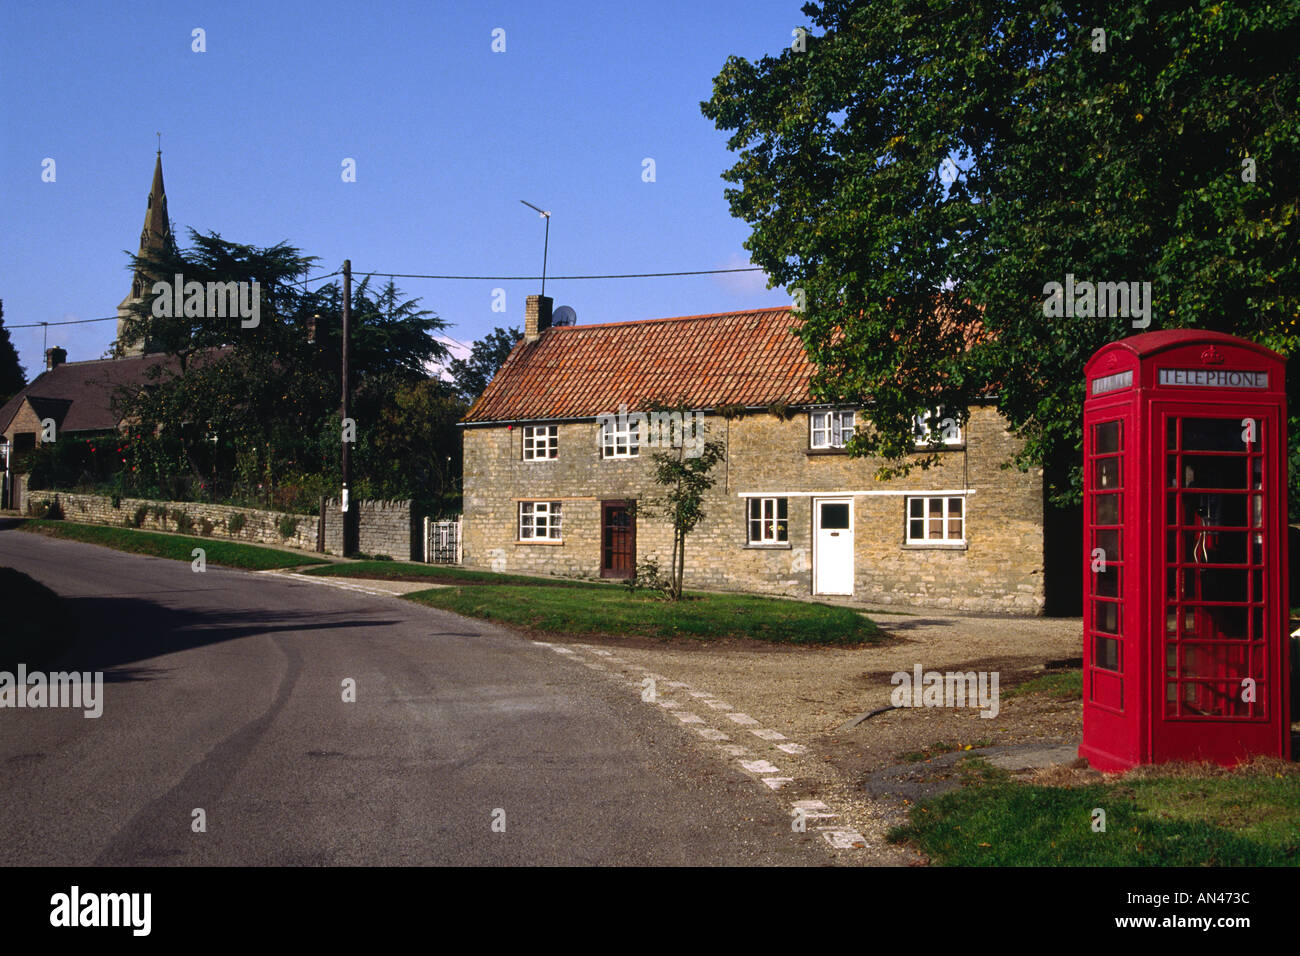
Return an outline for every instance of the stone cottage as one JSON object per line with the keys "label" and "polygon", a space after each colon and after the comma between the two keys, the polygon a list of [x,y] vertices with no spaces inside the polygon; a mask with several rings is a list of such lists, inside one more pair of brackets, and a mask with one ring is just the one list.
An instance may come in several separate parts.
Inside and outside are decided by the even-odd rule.
{"label": "stone cottage", "polygon": [[[1044,610],[1044,503],[1042,472],[1000,468],[1021,448],[992,404],[972,408],[964,429],[948,418],[917,415],[918,441],[929,440],[933,428],[942,444],[939,465],[888,481],[876,481],[877,460],[848,457],[843,447],[860,423],[858,409],[815,404],[809,386],[813,368],[791,326],[797,321],[789,307],[607,324],[551,327],[551,299],[529,296],[523,338],[464,419],[464,560],[467,565],[502,571],[584,577],[624,578],[649,557],[668,567],[673,535],[668,521],[648,514],[661,490],[654,482],[652,454],[669,442],[720,440],[726,451],[704,505],[706,516],[687,541],[685,584],[690,587],[782,595],[838,595],[871,604],[913,604],[1004,613],[1037,614]],[[669,433],[662,416],[633,414],[654,402],[700,412]]]}

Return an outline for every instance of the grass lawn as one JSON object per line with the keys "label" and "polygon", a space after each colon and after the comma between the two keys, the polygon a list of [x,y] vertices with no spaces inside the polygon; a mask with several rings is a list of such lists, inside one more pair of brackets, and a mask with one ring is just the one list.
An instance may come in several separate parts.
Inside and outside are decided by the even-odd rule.
{"label": "grass lawn", "polygon": [[410,593],[406,598],[465,615],[538,631],[577,635],[600,634],[630,635],[665,639],[683,637],[702,640],[736,637],[779,643],[810,645],[852,645],[883,641],[884,635],[870,619],[852,608],[744,595],[690,593],[676,603],[640,591],[633,596],[620,586],[547,581],[543,584],[508,583],[490,587],[474,585]]}
{"label": "grass lawn", "polygon": [[1007,699],[1029,694],[1042,694],[1055,699],[1065,700],[1082,698],[1082,669],[1069,670],[1044,674],[1001,692],[1001,699]]}
{"label": "grass lawn", "polygon": [[[964,786],[911,809],[907,825],[892,831],[890,840],[914,844],[939,864],[965,866],[1132,866],[1169,865],[1300,866],[1300,768],[1274,760],[1228,773],[1187,767],[1154,769],[1112,781],[1077,787],[1052,787],[1019,782],[975,757],[959,764]],[[1106,832],[1092,831],[1093,808],[1105,810]]]}
{"label": "grass lawn", "polygon": [[359,561],[333,564],[307,570],[307,574],[323,576],[405,581],[427,579],[432,583],[454,585],[495,585],[514,584],[544,587],[586,588],[617,588],[617,585],[599,582],[581,582],[551,578],[504,574],[466,569],[452,565],[440,565],[384,561]]}
{"label": "grass lawn", "polygon": [[321,558],[218,539],[164,534],[108,526],[77,524],[61,520],[29,519],[19,525],[20,529],[112,548],[117,550],[189,562],[193,560],[193,548],[203,548],[207,564],[253,570],[264,570],[324,563]]}

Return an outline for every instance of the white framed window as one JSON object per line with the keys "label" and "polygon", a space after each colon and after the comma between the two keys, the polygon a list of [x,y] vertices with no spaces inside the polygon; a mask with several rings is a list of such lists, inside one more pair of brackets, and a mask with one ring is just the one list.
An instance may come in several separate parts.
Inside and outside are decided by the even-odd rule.
{"label": "white framed window", "polygon": [[855,412],[848,410],[834,410],[810,413],[810,447],[815,448],[843,448],[853,436],[855,424]]}
{"label": "white framed window", "polygon": [[753,545],[767,545],[788,543],[788,498],[748,498],[748,544]]}
{"label": "white framed window", "polygon": [[543,460],[556,459],[558,455],[558,426],[524,426],[522,441],[522,460]]}
{"label": "white framed window", "polygon": [[944,446],[959,446],[964,444],[964,435],[956,416],[946,414],[944,408],[940,407],[919,413],[913,417],[914,444],[918,448],[928,447],[931,441],[937,441]]}
{"label": "white framed window", "polygon": [[621,416],[617,418],[612,417],[601,422],[601,438],[602,458],[624,458],[637,457],[639,453],[640,434],[639,419],[630,422],[627,417]]}
{"label": "white framed window", "polygon": [[906,541],[910,544],[940,543],[945,544],[965,544],[965,498],[960,496],[906,497],[907,519]]}
{"label": "white framed window", "polygon": [[519,541],[536,540],[562,540],[562,520],[561,501],[525,501],[519,503]]}

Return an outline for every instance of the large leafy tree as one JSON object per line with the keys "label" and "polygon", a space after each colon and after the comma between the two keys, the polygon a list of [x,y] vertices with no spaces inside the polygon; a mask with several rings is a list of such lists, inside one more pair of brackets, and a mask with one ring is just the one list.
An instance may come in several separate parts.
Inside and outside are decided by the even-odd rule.
{"label": "large leafy tree", "polygon": [[26,383],[26,373],[20,363],[16,350],[11,342],[9,330],[4,327],[3,301],[0,299],[0,404],[2,404],[23,388]]}
{"label": "large leafy tree", "polygon": [[[156,315],[152,282],[124,328],[121,344],[140,343],[176,358],[174,368],[156,367],[148,384],[119,395],[120,412],[136,427],[132,467],[164,492],[179,493],[168,482],[183,471],[204,490],[217,495],[260,486],[263,493],[288,477],[313,477],[310,493],[336,488],[341,426],[338,415],[341,392],[341,286],[335,282],[308,292],[301,282],[316,261],[285,243],[261,248],[191,231],[192,247],[184,250],[171,246],[157,254],[133,259],[133,267],[152,277],[183,276],[185,282],[259,282],[260,312],[258,324],[246,328],[240,316]],[[444,327],[442,320],[403,297],[391,281],[376,293],[365,278],[352,288],[353,336],[349,355],[356,394],[369,397],[352,412],[357,424],[357,476],[364,479],[370,469],[389,478],[390,464],[370,456],[379,410],[394,391],[422,380],[424,363],[447,354],[432,333]],[[386,483],[391,493],[422,494],[417,475],[408,474],[405,489]]]}
{"label": "large leafy tree", "polygon": [[380,393],[373,415],[374,426],[368,433],[370,473],[376,493],[388,497],[417,495],[421,512],[436,516],[454,513],[461,509],[462,435],[458,424],[468,407],[449,384],[437,379],[427,378]]}
{"label": "large leafy tree", "polygon": [[451,359],[448,368],[458,392],[468,402],[473,402],[485,389],[521,338],[521,331],[515,327],[503,328],[497,327],[472,345],[470,355],[465,359]]}
{"label": "large leafy tree", "polygon": [[746,246],[774,283],[798,291],[808,304],[800,332],[818,371],[813,387],[825,399],[861,402],[874,427],[856,434],[850,451],[881,455],[890,469],[909,465],[914,411],[940,404],[959,410],[992,396],[1026,444],[1020,465],[1045,464],[1055,501],[1077,500],[1083,364],[1098,346],[1136,332],[1129,318],[1045,318],[1044,287],[1069,275],[1094,281],[1150,281],[1154,300],[1150,328],[1197,327],[1242,334],[1291,356],[1300,344],[1300,244],[1300,76],[1293,59],[1300,42],[1300,1],[1260,4],[1138,0],[1117,4],[1075,2],[1032,4],[1004,0],[951,5],[943,0],[829,0],[802,8],[811,21],[806,37],[778,56],[727,60],[702,111],[730,136],[738,161],[724,176],[732,212],[754,227]]}

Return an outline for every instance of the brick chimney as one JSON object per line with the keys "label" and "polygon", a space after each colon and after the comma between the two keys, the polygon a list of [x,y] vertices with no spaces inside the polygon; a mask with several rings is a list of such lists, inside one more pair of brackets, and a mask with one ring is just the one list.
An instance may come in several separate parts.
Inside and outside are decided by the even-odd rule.
{"label": "brick chimney", "polygon": [[[65,349],[57,346],[46,349],[45,353],[46,365],[46,370],[51,370],[57,366],[66,362],[67,353]],[[548,325],[549,323],[549,314],[548,316]]]}
{"label": "brick chimney", "polygon": [[528,295],[526,301],[524,338],[526,342],[536,341],[540,334],[551,327],[553,298],[537,295]]}

